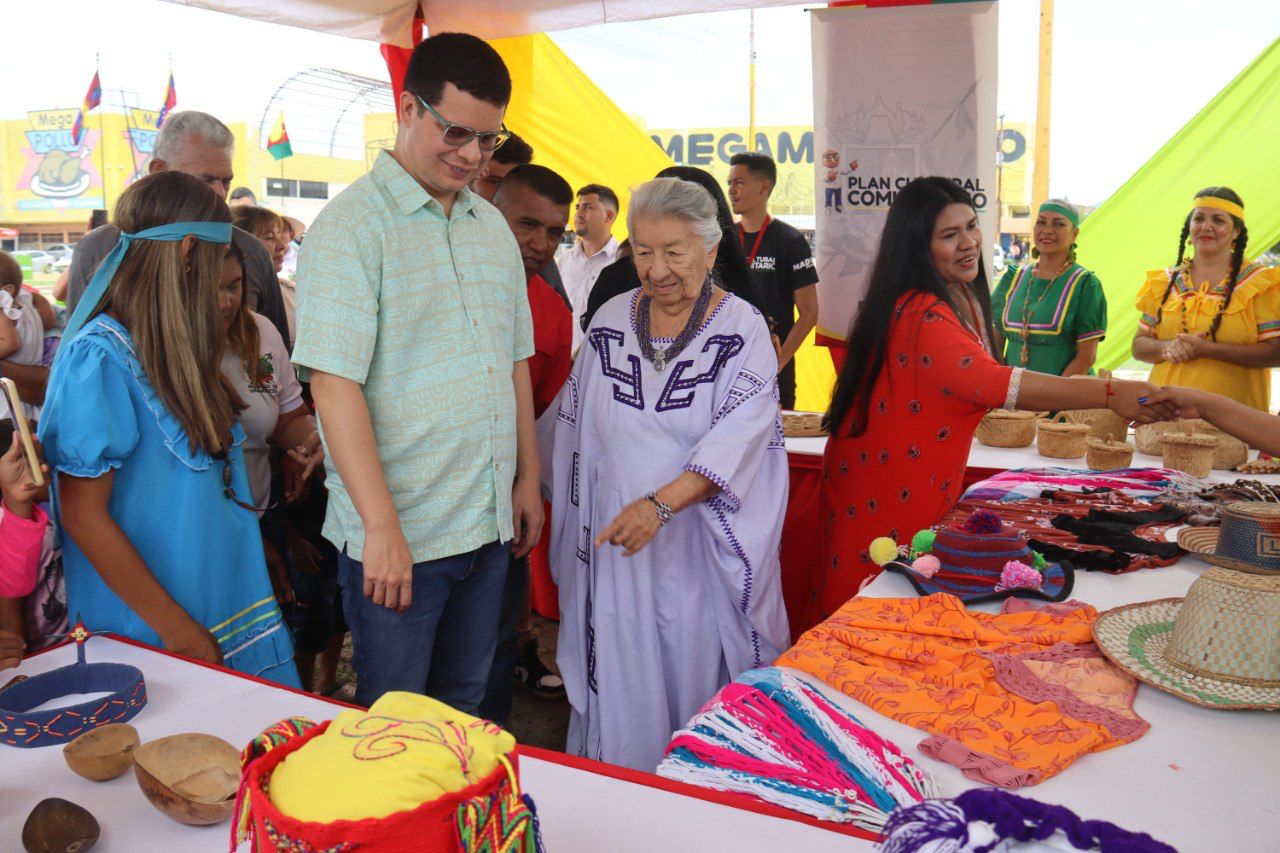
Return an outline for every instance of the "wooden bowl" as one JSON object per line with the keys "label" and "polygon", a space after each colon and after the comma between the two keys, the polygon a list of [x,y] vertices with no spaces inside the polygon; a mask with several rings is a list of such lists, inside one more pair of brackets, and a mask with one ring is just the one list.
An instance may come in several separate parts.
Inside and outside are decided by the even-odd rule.
{"label": "wooden bowl", "polygon": [[142,791],[153,806],[175,821],[192,825],[211,825],[227,819],[234,809],[234,800],[241,778],[238,750],[228,742],[207,734],[190,733],[169,736],[142,745],[134,751],[135,776]]}
{"label": "wooden bowl", "polygon": [[134,752],[140,742],[138,733],[133,726],[123,723],[105,725],[85,733],[66,745],[63,750],[64,758],[72,771],[85,778],[95,781],[106,781],[120,776],[132,766]]}

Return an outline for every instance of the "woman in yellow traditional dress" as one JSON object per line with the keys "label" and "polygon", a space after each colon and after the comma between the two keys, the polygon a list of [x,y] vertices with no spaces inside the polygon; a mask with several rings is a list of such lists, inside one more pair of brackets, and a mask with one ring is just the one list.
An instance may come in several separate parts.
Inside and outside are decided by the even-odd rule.
{"label": "woman in yellow traditional dress", "polygon": [[[1238,194],[1226,187],[1211,187],[1199,192],[1183,226],[1176,263],[1172,269],[1151,271],[1137,297],[1136,306],[1142,314],[1132,347],[1133,356],[1154,365],[1150,378],[1154,384],[1183,386],[1217,392],[1261,411],[1269,409],[1270,367],[1280,363],[1280,270],[1243,260],[1248,237],[1244,219],[1244,205]],[[1183,262],[1188,238],[1194,245],[1194,257]]]}

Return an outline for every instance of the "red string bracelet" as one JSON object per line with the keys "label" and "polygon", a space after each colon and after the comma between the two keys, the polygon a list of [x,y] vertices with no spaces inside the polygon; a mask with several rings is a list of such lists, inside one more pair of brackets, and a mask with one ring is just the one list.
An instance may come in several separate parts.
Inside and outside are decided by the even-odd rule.
{"label": "red string bracelet", "polygon": [[1112,396],[1115,396],[1112,386],[1112,378],[1108,377],[1106,381],[1104,404],[1104,408],[1111,409],[1109,401]]}

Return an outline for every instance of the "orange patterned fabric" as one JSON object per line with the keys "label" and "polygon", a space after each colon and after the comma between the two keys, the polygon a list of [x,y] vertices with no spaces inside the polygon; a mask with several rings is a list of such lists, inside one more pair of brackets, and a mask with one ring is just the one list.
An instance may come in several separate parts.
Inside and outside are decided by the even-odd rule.
{"label": "orange patterned fabric", "polygon": [[807,672],[882,714],[932,734],[919,746],[927,755],[957,766],[970,779],[1007,788],[1036,784],[1089,753],[1122,745],[1142,735],[1149,726],[1131,709],[1137,682],[1107,662],[1091,641],[1091,626],[1098,613],[1091,606],[1074,602],[1034,610],[1015,603],[999,615],[970,611],[954,596],[939,594],[909,599],[853,598],[829,619],[809,631],[775,663]]}

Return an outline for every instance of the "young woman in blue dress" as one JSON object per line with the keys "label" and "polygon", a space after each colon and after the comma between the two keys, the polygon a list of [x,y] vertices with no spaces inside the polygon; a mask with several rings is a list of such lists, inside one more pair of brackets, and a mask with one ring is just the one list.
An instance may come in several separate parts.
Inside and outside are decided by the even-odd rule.
{"label": "young woman in blue dress", "polygon": [[167,170],[139,180],[120,196],[113,221],[122,230],[121,241],[100,265],[69,324],[51,375],[40,431],[50,469],[55,473],[55,494],[64,540],[64,561],[69,611],[80,615],[91,630],[112,632],[201,660],[297,687],[292,642],[269,581],[244,461],[245,434],[236,418],[245,405],[219,368],[226,344],[220,322],[219,291],[223,279],[240,275],[238,260],[230,256],[231,220],[227,205],[196,177]]}

